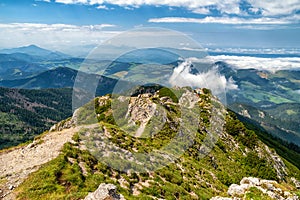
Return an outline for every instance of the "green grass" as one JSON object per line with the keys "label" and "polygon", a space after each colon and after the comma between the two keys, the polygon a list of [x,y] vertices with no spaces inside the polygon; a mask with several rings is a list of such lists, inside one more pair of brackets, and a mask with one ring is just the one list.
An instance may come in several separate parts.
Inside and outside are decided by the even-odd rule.
{"label": "green grass", "polygon": [[248,193],[247,192],[244,199],[247,200],[272,200],[272,198],[270,198],[267,194],[263,194],[259,189],[253,187],[251,188],[250,189]]}

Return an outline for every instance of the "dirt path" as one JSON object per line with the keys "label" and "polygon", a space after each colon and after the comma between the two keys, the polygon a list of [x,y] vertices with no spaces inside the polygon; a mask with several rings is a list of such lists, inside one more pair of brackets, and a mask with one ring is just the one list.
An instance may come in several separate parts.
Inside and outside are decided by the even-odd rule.
{"label": "dirt path", "polygon": [[33,142],[27,146],[18,148],[13,150],[9,152],[1,152],[0,155],[0,199],[15,199],[13,192],[12,194],[13,189],[17,187],[29,174],[37,170],[39,166],[53,159],[58,156],[62,147],[66,142],[70,142],[72,137],[74,133],[78,131],[82,127],[77,127],[75,128],[65,129],[59,132],[51,132],[44,136],[40,142]]}

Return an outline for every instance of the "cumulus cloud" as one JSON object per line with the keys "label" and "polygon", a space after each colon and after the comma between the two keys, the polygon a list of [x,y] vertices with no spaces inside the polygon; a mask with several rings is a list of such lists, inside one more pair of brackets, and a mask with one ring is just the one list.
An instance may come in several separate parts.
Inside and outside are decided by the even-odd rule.
{"label": "cumulus cloud", "polygon": [[289,24],[294,22],[289,18],[280,18],[282,19],[265,17],[259,18],[254,18],[256,19],[250,18],[229,17],[215,17],[207,16],[209,17],[201,18],[193,18],[177,17],[173,17],[153,18],[149,19],[148,22],[157,23],[196,23],[205,24],[209,23],[228,24],[277,24]]}
{"label": "cumulus cloud", "polygon": [[65,51],[74,46],[80,46],[94,44],[99,44],[103,41],[121,32],[107,29],[115,27],[115,25],[111,24],[86,25],[81,26],[66,24],[50,24],[28,23],[10,23],[8,24],[0,24],[0,37],[6,39],[2,41],[0,48],[9,48],[19,46],[23,46],[33,44],[39,45],[46,48],[53,49],[61,51]]}
{"label": "cumulus cloud", "polygon": [[192,74],[191,71],[192,59],[187,59],[177,67],[174,69],[172,74],[170,78],[169,79],[169,83],[173,86],[177,86],[181,87],[188,86],[195,88],[210,88],[214,95],[218,96],[220,95],[224,95],[227,90],[235,90],[239,87],[235,84],[233,79],[231,78],[227,80],[224,76],[219,74],[217,70],[217,68],[213,68],[207,71],[198,73],[199,74]]}
{"label": "cumulus cloud", "polygon": [[251,68],[261,70],[267,70],[273,72],[280,70],[300,69],[300,57],[289,57],[267,58],[263,58],[247,56],[234,56],[221,55],[217,56],[210,56],[209,58],[214,62],[219,61],[223,61],[229,64],[234,68],[241,69],[249,69]]}
{"label": "cumulus cloud", "polygon": [[[56,2],[68,4],[77,4],[75,3],[84,4],[88,4],[92,5],[97,4],[99,5],[104,4],[109,4],[121,6],[129,6],[138,7],[143,5],[166,6],[180,7],[184,7],[196,13],[206,14],[209,13],[211,8],[218,10],[220,13],[231,14],[244,14],[245,10],[240,9],[240,4],[244,2],[241,0],[216,0],[212,1],[202,0],[163,0],[165,1],[157,0],[56,0]],[[295,13],[300,10],[299,0],[289,0],[285,1],[279,0],[268,1],[254,0],[247,0],[249,12],[256,13],[260,13],[265,16],[289,15],[290,14]]]}
{"label": "cumulus cloud", "polygon": [[258,9],[262,10],[262,14],[271,16],[272,15],[276,15],[289,14],[300,10],[300,5],[299,0],[290,0],[284,1],[276,0],[270,1],[252,0],[248,0],[248,1],[252,6],[253,9]]}

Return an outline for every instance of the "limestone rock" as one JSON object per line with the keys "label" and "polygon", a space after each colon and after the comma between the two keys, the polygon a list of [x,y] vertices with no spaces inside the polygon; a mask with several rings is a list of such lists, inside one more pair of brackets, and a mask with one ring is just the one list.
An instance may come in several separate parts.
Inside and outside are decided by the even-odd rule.
{"label": "limestone rock", "polygon": [[247,184],[255,186],[259,186],[260,184],[260,179],[259,178],[249,177],[244,177],[240,182],[240,184]]}
{"label": "limestone rock", "polygon": [[238,196],[243,195],[250,186],[251,185],[245,184],[238,185],[236,184],[232,184],[229,188],[227,193],[229,194],[227,195],[234,196]]}
{"label": "limestone rock", "polygon": [[270,150],[268,146],[265,145],[265,148],[268,153],[272,159],[273,161],[273,166],[276,171],[277,175],[277,176],[280,180],[284,180],[287,175],[286,167],[284,163],[280,157],[275,153]]}
{"label": "limestone rock", "polygon": [[99,186],[94,192],[90,193],[86,196],[84,200],[125,200],[125,199],[122,194],[117,194],[117,188],[116,186],[112,184],[107,184],[103,183],[99,185]]}
{"label": "limestone rock", "polygon": [[[263,193],[268,195],[271,198],[277,200],[282,200],[286,199],[293,200],[299,200],[298,196],[295,195],[290,192],[286,191],[277,186],[279,185],[276,181],[270,180],[265,180],[257,178],[251,177],[245,177],[240,181],[240,185],[236,184],[232,184],[229,188],[227,193],[232,198],[222,197],[214,197],[210,199],[213,200],[228,200],[232,199],[233,200],[244,199],[240,197],[242,197],[253,187],[259,190]],[[297,181],[295,178],[291,180],[295,183],[297,183]]]}
{"label": "limestone rock", "polygon": [[76,109],[74,112],[72,117],[65,120],[61,121],[58,123],[53,125],[49,130],[49,132],[60,131],[65,130],[63,129],[68,129],[73,127],[76,126],[78,120],[77,120],[79,112],[79,109]]}

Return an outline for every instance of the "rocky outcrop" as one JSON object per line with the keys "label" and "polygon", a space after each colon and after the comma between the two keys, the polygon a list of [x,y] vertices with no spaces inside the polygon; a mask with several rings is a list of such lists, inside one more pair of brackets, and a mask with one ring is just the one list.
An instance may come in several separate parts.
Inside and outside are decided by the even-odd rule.
{"label": "rocky outcrop", "polygon": [[125,200],[125,198],[123,196],[123,195],[117,193],[117,188],[116,186],[112,184],[107,184],[103,183],[99,185],[99,186],[94,192],[90,193],[86,196],[84,200]]}
{"label": "rocky outcrop", "polygon": [[277,175],[277,176],[280,180],[284,180],[288,173],[287,174],[286,167],[283,161],[276,153],[271,151],[268,146],[265,145],[265,148],[267,152],[270,156],[270,157],[272,160],[273,166],[276,171]]}
{"label": "rocky outcrop", "polygon": [[236,184],[232,184],[229,188],[227,192],[227,193],[230,197],[231,198],[225,197],[214,197],[210,199],[213,200],[234,200],[243,199],[244,195],[248,192],[249,192],[250,188],[256,188],[262,192],[264,194],[268,195],[270,198],[278,200],[286,200],[284,199],[293,200],[299,200],[298,196],[295,195],[287,191],[286,191],[281,187],[279,187],[279,185],[276,181],[270,180],[265,180],[257,178],[249,177],[245,177],[240,181],[240,185]]}
{"label": "rocky outcrop", "polygon": [[138,122],[142,124],[146,124],[151,118],[154,114],[156,110],[156,104],[151,101],[150,98],[153,95],[149,94],[141,94],[136,97],[131,97],[127,112],[126,117],[130,117],[129,123],[132,122]]}
{"label": "rocky outcrop", "polygon": [[49,132],[60,131],[65,130],[63,129],[68,129],[76,126],[77,122],[77,118],[79,110],[80,109],[78,109],[74,111],[73,116],[64,120],[59,122],[59,123],[53,125],[49,130]]}

